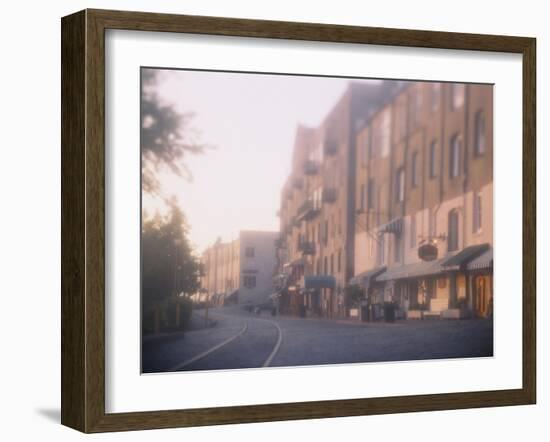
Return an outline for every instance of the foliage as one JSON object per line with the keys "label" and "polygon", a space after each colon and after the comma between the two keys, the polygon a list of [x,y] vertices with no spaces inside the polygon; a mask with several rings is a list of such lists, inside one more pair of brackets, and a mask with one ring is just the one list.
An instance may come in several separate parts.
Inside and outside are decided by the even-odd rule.
{"label": "foliage", "polygon": [[188,180],[192,180],[192,175],[189,169],[183,161],[185,154],[201,154],[207,147],[197,141],[197,132],[189,125],[194,115],[190,113],[180,114],[172,105],[161,103],[156,88],[158,81],[158,70],[142,69],[141,109],[141,127],[142,187],[144,192],[151,194],[159,194],[160,185],[157,175],[161,167],[167,167],[171,172]]}
{"label": "foliage", "polygon": [[188,228],[184,215],[173,200],[171,200],[169,214],[163,217],[158,214],[152,218],[143,220],[142,237],[142,293],[144,310],[153,307],[161,305],[171,298],[182,295],[186,297],[196,292],[199,288],[200,266],[198,260],[192,253],[192,249],[187,236]]}
{"label": "foliage", "polygon": [[364,294],[364,290],[358,285],[350,285],[345,288],[345,290],[346,296],[351,307],[358,307],[361,299],[363,298]]}

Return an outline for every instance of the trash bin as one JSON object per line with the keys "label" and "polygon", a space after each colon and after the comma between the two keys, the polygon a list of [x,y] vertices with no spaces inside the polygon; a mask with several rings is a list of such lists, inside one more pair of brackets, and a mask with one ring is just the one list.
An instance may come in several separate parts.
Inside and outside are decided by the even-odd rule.
{"label": "trash bin", "polygon": [[391,302],[385,302],[384,305],[384,316],[385,322],[389,323],[393,323],[395,320],[395,304]]}
{"label": "trash bin", "polygon": [[361,308],[361,319],[363,322],[367,322],[370,321],[369,314],[369,306],[367,305],[363,305]]}

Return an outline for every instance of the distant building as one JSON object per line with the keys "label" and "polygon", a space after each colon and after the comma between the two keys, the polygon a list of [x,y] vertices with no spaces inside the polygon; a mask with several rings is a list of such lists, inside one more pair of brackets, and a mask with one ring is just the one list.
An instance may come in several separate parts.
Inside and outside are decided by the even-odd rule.
{"label": "distant building", "polygon": [[277,264],[275,242],[278,237],[278,232],[250,231],[241,231],[238,238],[230,242],[224,243],[219,240],[212,246],[205,250],[201,257],[203,272],[201,283],[202,300],[208,299],[213,305],[244,304],[258,304],[268,301],[274,292],[273,277]]}

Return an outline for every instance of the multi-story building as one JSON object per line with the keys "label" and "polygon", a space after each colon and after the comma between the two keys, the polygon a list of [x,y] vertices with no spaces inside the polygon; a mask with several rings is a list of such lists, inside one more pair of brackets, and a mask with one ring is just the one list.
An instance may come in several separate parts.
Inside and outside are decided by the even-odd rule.
{"label": "multi-story building", "polygon": [[278,242],[279,248],[278,253],[281,272],[279,282],[281,311],[290,313],[342,317],[347,315],[347,303],[344,290],[350,278],[354,276],[355,244],[356,140],[357,129],[364,126],[381,105],[400,88],[400,82],[373,81],[363,83],[351,82],[342,96],[319,126],[315,128],[301,126],[297,129],[293,153],[291,172],[282,191],[279,211],[281,235]]}
{"label": "multi-story building", "polygon": [[214,305],[241,304],[260,304],[268,301],[274,292],[273,277],[277,264],[275,241],[279,237],[279,232],[253,231],[241,231],[238,238],[230,242],[225,243],[218,239],[215,244],[204,251],[201,258],[203,273],[201,279],[201,290],[204,298]]}
{"label": "multi-story building", "polygon": [[[492,85],[412,82],[403,85],[400,91],[371,117],[357,134],[356,190],[355,239],[355,277],[350,281],[366,289],[368,303],[377,307],[389,301],[398,305],[400,313],[409,317],[428,315],[459,317],[469,313],[484,317],[492,313],[493,179],[493,141],[492,136],[493,106]],[[382,310],[374,308],[375,317]]]}

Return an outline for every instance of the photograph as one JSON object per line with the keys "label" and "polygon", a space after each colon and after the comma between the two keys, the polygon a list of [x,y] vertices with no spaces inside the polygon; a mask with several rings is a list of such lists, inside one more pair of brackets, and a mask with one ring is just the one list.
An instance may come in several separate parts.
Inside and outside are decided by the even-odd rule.
{"label": "photograph", "polygon": [[493,285],[493,84],[442,82],[420,79],[355,78],[306,74],[204,70],[147,66],[140,68],[140,114],[141,201],[141,373],[250,369],[493,357],[494,292]]}

